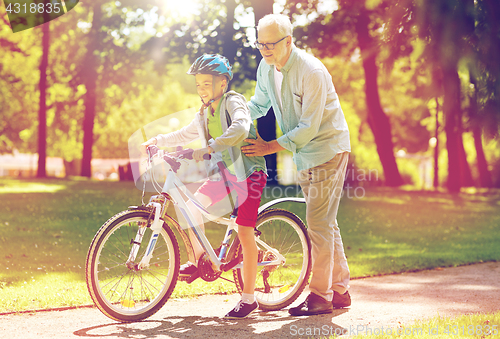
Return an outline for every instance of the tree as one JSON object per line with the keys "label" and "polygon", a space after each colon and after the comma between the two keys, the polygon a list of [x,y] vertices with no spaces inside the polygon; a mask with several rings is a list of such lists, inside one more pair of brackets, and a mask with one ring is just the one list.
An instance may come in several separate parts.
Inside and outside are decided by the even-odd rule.
{"label": "tree", "polygon": [[477,162],[479,177],[479,185],[482,187],[493,187],[493,183],[491,175],[488,169],[488,166],[484,152],[482,141],[482,127],[483,123],[481,121],[479,117],[478,106],[478,93],[477,89],[478,83],[473,74],[470,74],[470,80],[473,87],[471,95],[469,99],[470,103],[468,113],[471,120],[471,125],[474,140],[474,144],[476,149]]}
{"label": "tree", "polygon": [[[369,28],[370,24],[369,11],[362,7],[357,6],[358,12],[355,25],[355,29],[363,63],[363,67],[365,72],[365,90],[368,112],[368,123],[374,135],[378,153],[384,170],[386,186],[398,186],[403,184],[394,156],[394,148],[392,140],[392,134],[390,121],[381,106],[378,88],[378,70],[376,62],[377,52],[377,44],[372,37]],[[346,6],[346,10],[352,10],[352,6]],[[345,4],[355,4],[352,2],[345,2]]]}
{"label": "tree", "polygon": [[11,153],[16,150],[22,152],[36,152],[36,129],[38,97],[36,97],[39,82],[39,78],[33,76],[40,64],[38,56],[29,50],[34,49],[39,49],[41,37],[39,34],[40,30],[34,30],[29,34],[22,32],[12,34],[6,14],[4,14],[1,19],[5,25],[0,25],[0,144],[0,153]]}
{"label": "tree", "polygon": [[474,35],[467,41],[472,45],[473,51],[473,56],[470,69],[476,82],[476,87],[478,98],[478,112],[487,135],[494,137],[498,136],[500,123],[500,62],[498,58],[500,54],[500,25],[497,20],[500,16],[500,2],[489,0],[479,0],[474,2],[476,15]]}
{"label": "tree", "polygon": [[[257,120],[257,128],[260,135],[264,140],[269,141],[276,139],[276,118],[273,110],[271,107],[267,114]],[[260,19],[266,15],[273,13],[273,1],[262,1],[252,0],[251,4],[253,8],[254,14],[255,25],[257,25]],[[268,171],[268,185],[278,185],[277,174],[277,154],[273,153],[265,156],[266,164]],[[257,65],[259,65],[262,59],[261,53],[257,53],[256,56]]]}
{"label": "tree", "polygon": [[[376,61],[379,42],[376,38],[383,21],[383,13],[387,3],[381,2],[373,9],[365,7],[365,1],[353,1],[341,0],[339,4],[339,9],[328,15],[319,15],[314,21],[302,28],[298,29],[300,40],[297,45],[304,47],[314,48],[318,53],[320,57],[332,56],[337,55],[347,49],[352,53],[358,47],[360,51],[365,75],[365,97],[367,108],[367,120],[374,136],[378,154],[384,171],[386,186],[397,186],[402,185],[403,181],[398,169],[394,155],[391,126],[390,122],[381,105],[378,87],[378,69]],[[312,2],[302,0],[292,0],[287,3],[290,14],[301,13],[309,14],[317,9]],[[351,32],[357,33],[354,37]]]}
{"label": "tree", "polygon": [[101,32],[102,28],[102,11],[101,7],[103,3],[99,0],[93,2],[92,9],[92,25],[89,34],[87,48],[87,53],[83,61],[83,67],[86,71],[82,75],[83,80],[86,90],[84,97],[85,107],[85,112],[83,126],[83,152],[81,172],[81,176],[91,177],[91,170],[92,150],[94,142],[94,125],[96,105],[96,90],[98,78],[98,74],[97,70],[99,63],[96,52],[100,50],[99,45],[102,40]]}
{"label": "tree", "polygon": [[[124,100],[125,94],[137,91],[130,79],[138,68],[150,57],[141,47],[146,40],[143,28],[145,23],[145,13],[155,8],[156,0],[144,1],[139,4],[131,1],[113,2],[105,0],[91,2],[89,9],[92,16],[90,32],[86,35],[86,54],[79,66],[79,69],[74,83],[85,85],[84,104],[85,108],[83,126],[83,154],[81,175],[91,177],[92,148],[96,139],[94,132],[94,124],[99,111],[103,111],[105,106],[103,90],[115,84],[119,85],[124,96],[117,98],[117,104]],[[129,32],[133,28],[138,31],[136,35]],[[112,32],[114,37],[110,38],[106,32]]]}
{"label": "tree", "polygon": [[468,36],[469,58],[468,66],[470,83],[468,116],[473,134],[476,151],[480,187],[493,187],[493,182],[483,149],[483,135],[487,137],[498,136],[498,130],[500,123],[500,63],[497,57],[500,53],[500,27],[497,20],[500,15],[500,3],[487,0],[475,1],[474,8],[475,20],[469,29],[473,32]]}
{"label": "tree", "polygon": [[[101,0],[87,4],[82,3],[69,13],[54,22],[51,55],[47,66],[50,75],[47,79],[47,110],[49,126],[46,139],[49,153],[60,155],[67,161],[80,157],[74,152],[79,149],[83,157],[82,174],[89,177],[93,147],[101,136],[94,127],[104,125],[112,108],[119,107],[125,98],[139,97],[144,90],[154,86],[157,90],[162,89],[167,78],[157,77],[154,83],[143,84],[135,80],[148,70],[144,65],[152,59],[159,61],[156,69],[162,76],[168,71],[165,65],[185,60],[185,56],[198,54],[206,43],[204,51],[222,53],[223,49],[232,49],[237,71],[235,84],[255,75],[255,67],[249,71],[255,53],[242,33],[244,29],[233,24],[235,1],[217,1],[218,11],[212,16],[213,2],[205,1],[203,14],[196,18],[204,29],[196,32],[189,30],[190,25],[175,17],[167,25],[161,24],[161,17],[153,23],[157,33],[151,33],[151,18],[147,23],[149,31],[145,29],[147,17],[151,17],[165,3],[155,0],[143,1],[139,4],[130,0],[117,2]],[[0,131],[8,124],[9,128],[0,137],[1,149],[12,150],[14,142],[20,150],[19,134],[31,147],[36,145],[29,136],[34,135],[34,120],[23,117],[16,122],[20,105],[25,113],[37,111],[27,107],[36,100],[24,98],[7,90],[21,84],[26,87],[28,82],[15,78],[9,65],[0,71],[10,85],[3,86],[0,97],[2,102],[10,103],[2,106],[2,116],[0,120]],[[1,37],[2,46],[9,46],[13,54],[17,48],[17,44]],[[162,40],[165,44],[153,46],[144,43],[152,41],[151,36],[155,36],[157,41]],[[226,21],[221,11],[226,7],[230,18]],[[22,90],[16,92],[28,96],[34,90]],[[162,29],[175,35],[171,40],[166,32],[161,40]],[[21,74],[20,69],[29,73],[27,67],[17,68],[16,75]],[[36,47],[31,47],[30,55]],[[17,33],[20,38],[24,33]],[[104,131],[100,126],[98,131]]]}
{"label": "tree", "polygon": [[235,18],[236,0],[226,0],[225,4],[226,10],[226,19],[222,26],[221,31],[222,46],[224,56],[228,59],[231,65],[234,65],[237,55],[238,49],[238,45],[234,43],[234,38],[236,31],[234,28]]}
{"label": "tree", "polygon": [[424,0],[417,9],[417,20],[420,26],[419,33],[421,37],[428,39],[428,47],[431,51],[431,55],[435,56],[435,61],[441,70],[443,75],[444,102],[443,107],[445,122],[446,143],[448,152],[448,174],[447,187],[452,192],[458,192],[462,186],[471,184],[470,169],[466,160],[462,137],[461,85],[458,73],[458,64],[460,59],[466,53],[465,39],[470,33],[470,28],[474,21],[473,14],[473,3],[459,0],[442,0],[436,1]]}
{"label": "tree", "polygon": [[[256,51],[250,46],[246,33],[246,27],[242,27],[235,19],[235,9],[237,5],[235,0],[222,1],[218,0],[198,0],[198,13],[189,17],[173,18],[164,26],[158,27],[157,34],[151,37],[142,47],[144,53],[155,56],[156,70],[160,73],[165,73],[165,64],[180,63],[186,60],[192,62],[203,53],[218,53],[226,56],[232,64],[235,75],[231,83],[232,86],[238,86],[248,79],[255,79],[255,61]],[[165,16],[169,13],[160,12],[159,16]]]}
{"label": "tree", "polygon": [[[478,20],[477,13],[483,1],[451,0],[427,1],[415,2],[411,0],[399,0],[396,6],[401,10],[392,17],[390,25],[392,32],[414,32],[418,33],[409,41],[414,41],[416,36],[426,42],[425,51],[421,55],[422,60],[432,69],[433,74],[440,74],[444,100],[443,111],[445,119],[444,128],[446,135],[446,146],[448,153],[448,171],[447,188],[453,192],[458,192],[462,186],[470,186],[474,184],[469,166],[467,162],[462,138],[464,118],[462,107],[466,103],[461,99],[468,96],[467,91],[464,92],[459,75],[459,64],[465,60],[469,60],[469,65],[477,65],[481,59],[473,55],[471,49],[478,45],[478,40],[475,36],[478,27],[484,27],[486,21]],[[390,39],[396,49],[406,47],[401,39]],[[473,102],[469,101],[473,106],[469,108],[469,112],[475,111]],[[478,148],[477,156],[482,157],[482,152]],[[473,120],[477,120],[477,115],[474,115],[474,119],[469,119],[474,125]],[[476,147],[481,148],[481,144],[476,141]],[[473,74],[478,69],[473,66]],[[391,35],[396,38],[398,33]],[[484,161],[477,159],[484,165]]]}
{"label": "tree", "polygon": [[47,127],[46,95],[47,87],[47,72],[50,41],[50,23],[47,19],[46,23],[41,25],[42,31],[42,54],[39,71],[40,70],[39,92],[40,92],[39,108],[38,131],[38,160],[37,177],[42,178],[46,177],[46,159],[47,135],[46,131]]}

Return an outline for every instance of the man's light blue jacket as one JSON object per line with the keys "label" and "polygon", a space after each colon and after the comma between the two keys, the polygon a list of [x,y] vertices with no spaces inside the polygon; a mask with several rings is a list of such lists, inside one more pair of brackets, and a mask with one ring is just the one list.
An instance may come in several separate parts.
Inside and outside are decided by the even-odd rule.
{"label": "man's light blue jacket", "polygon": [[274,66],[269,65],[262,59],[257,71],[257,83],[255,93],[248,104],[251,116],[253,120],[265,115],[272,105],[279,126],[284,135],[276,139],[280,145],[293,153],[293,159],[299,171],[317,166],[326,162],[333,158],[336,154],[351,151],[348,128],[331,76],[321,61],[294,46],[288,60],[281,70],[283,77],[281,93],[283,107],[281,107],[277,96],[274,75]]}

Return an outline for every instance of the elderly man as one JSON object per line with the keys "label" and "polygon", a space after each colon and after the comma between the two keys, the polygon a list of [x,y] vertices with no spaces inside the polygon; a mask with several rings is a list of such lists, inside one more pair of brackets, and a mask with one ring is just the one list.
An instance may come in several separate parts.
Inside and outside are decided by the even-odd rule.
{"label": "elderly man", "polygon": [[249,103],[252,120],[267,114],[268,110],[272,106],[283,135],[276,140],[267,142],[259,137],[255,140],[247,139],[252,145],[242,147],[242,151],[248,156],[261,156],[277,152],[284,149],[291,151],[298,171],[299,182],[306,200],[306,219],[312,246],[312,275],[309,288],[311,292],[304,303],[289,310],[290,315],[310,315],[330,313],[336,308],[350,307],[351,301],[348,291],[350,275],[336,218],[350,150],[349,130],[330,75],[325,67],[318,59],[295,47],[292,41],[292,26],[287,16],[273,14],[263,17],[258,24],[258,39],[256,46],[264,57],[258,68],[255,94]]}

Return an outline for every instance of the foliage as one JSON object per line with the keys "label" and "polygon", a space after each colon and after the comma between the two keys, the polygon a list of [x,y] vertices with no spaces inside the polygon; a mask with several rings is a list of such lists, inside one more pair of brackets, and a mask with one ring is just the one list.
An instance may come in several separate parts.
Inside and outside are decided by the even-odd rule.
{"label": "foliage", "polygon": [[[160,77],[157,73],[147,71],[152,67],[151,63],[144,67],[145,71],[135,77],[134,83],[140,90],[138,94],[129,96],[118,106],[109,107],[109,113],[104,121],[96,125],[95,132],[99,137],[95,144],[96,156],[102,158],[125,158],[129,157],[128,148],[128,138],[136,131],[145,125],[167,115],[193,107],[197,109],[200,105],[200,100],[198,94],[187,93],[178,81],[190,82],[191,87],[194,82],[193,77],[185,74],[187,68],[185,64],[177,65],[170,65],[171,72],[181,71],[178,78],[167,76]],[[162,88],[156,89],[151,83],[156,82],[162,83]],[[115,93],[122,90],[118,87],[113,87]]]}
{"label": "foliage", "polygon": [[[21,33],[13,35],[8,25],[0,25],[0,137],[0,153],[11,152],[15,149],[22,151],[36,151],[36,138],[32,137],[34,130],[32,122],[36,121],[38,97],[36,93],[38,84],[37,78],[32,76],[33,72],[38,66],[38,58],[30,55],[40,56],[41,48],[34,47],[37,40],[37,34],[25,34]],[[7,16],[0,5],[0,15],[6,23]],[[31,47],[31,51],[27,50]]]}
{"label": "foliage", "polygon": [[[380,81],[380,89],[382,105],[390,117],[394,133],[393,138],[396,151],[401,149],[408,153],[417,153],[422,154],[427,152],[429,145],[430,132],[433,132],[433,124],[426,101],[414,96],[415,84],[408,79],[414,75],[408,65],[411,61],[407,58],[399,59],[399,65],[390,71],[384,73]],[[349,59],[340,56],[332,58],[326,58],[322,60],[332,76],[350,131],[353,163],[359,168],[367,170],[377,170],[380,175],[379,180],[383,181],[384,175],[376,151],[373,135],[366,120],[366,101],[358,99],[364,97],[363,87],[365,82],[360,59],[354,57]],[[410,166],[410,171],[417,175],[417,166]],[[429,80],[425,76],[420,81]],[[345,63],[349,63],[350,67],[345,67]],[[417,180],[410,181],[417,184]]]}
{"label": "foliage", "polygon": [[[199,105],[192,79],[184,73],[193,59],[203,52],[220,52],[233,59],[236,78],[231,85],[251,98],[259,53],[249,45],[255,30],[247,17],[262,15],[264,3],[247,0],[189,0],[183,5],[190,6],[189,12],[171,2],[152,0],[140,1],[102,1],[85,4],[81,3],[66,15],[50,22],[51,38],[48,81],[48,156],[61,156],[67,161],[81,158],[87,78],[89,74],[88,57],[95,54],[97,81],[94,138],[94,155],[101,157],[126,157],[126,139],[143,124],[156,120],[162,115]],[[389,117],[392,128],[394,151],[404,150],[408,153],[429,155],[429,137],[434,135],[435,121],[434,97],[438,97],[443,108],[443,94],[440,77],[437,71],[439,53],[447,49],[431,48],[437,39],[431,28],[437,5],[424,1],[402,0],[394,1],[352,1],[353,10],[363,5],[369,12],[366,21],[372,38],[376,41],[378,84],[381,106]],[[358,168],[375,169],[382,174],[382,168],[368,120],[368,110],[363,91],[365,84],[361,54],[356,41],[354,26],[359,18],[354,11],[347,11],[343,2],[333,12],[320,10],[322,1],[287,0],[284,12],[291,15],[297,26],[294,34],[297,46],[307,49],[313,47],[315,55],[321,57],[331,74],[349,124],[353,149],[352,158]],[[479,160],[469,134],[478,126],[483,130],[484,156],[496,178],[500,177],[500,162],[497,153],[499,110],[498,97],[500,68],[497,57],[500,33],[495,17],[500,7],[492,1],[480,0],[475,2],[473,34],[463,36],[456,51],[460,56],[459,73],[462,96],[460,104],[463,111],[464,144],[469,162],[473,164]],[[12,34],[8,28],[5,11],[0,16],[5,23],[0,29],[0,152],[36,152],[38,92],[37,75],[41,52],[39,28]],[[96,32],[92,34],[93,7],[100,4],[102,21]],[[405,175],[416,184],[418,180],[416,165],[399,164],[404,167]],[[440,182],[446,178],[447,150],[440,150]],[[477,100],[477,111],[474,115],[469,107]],[[440,135],[440,146],[445,145],[446,139]],[[473,167],[472,172],[477,177],[481,172]],[[464,30],[470,22],[464,18]],[[448,0],[439,1],[448,6]],[[446,121],[440,117],[440,126]]]}
{"label": "foliage", "polygon": [[[144,19],[130,8],[119,8],[116,2],[109,2],[102,7],[105,14],[102,31],[111,33],[106,37],[106,47],[99,52],[101,62],[96,121],[96,150],[101,157],[125,157],[126,142],[131,133],[147,122],[155,119],[160,115],[198,105],[193,96],[186,94],[178,82],[165,75],[159,75],[152,70],[143,53],[132,54],[139,44],[140,26],[129,38],[124,32],[134,24],[144,23]],[[48,156],[61,156],[67,161],[81,158],[83,133],[81,129],[85,107],[83,99],[87,91],[83,83],[86,72],[84,59],[87,52],[84,41],[88,41],[89,13],[86,7],[76,6],[74,10],[51,23],[51,53],[49,58],[48,121]],[[3,75],[0,81],[7,81],[1,90],[2,110],[0,125],[5,132],[1,133],[0,152],[10,152],[14,149],[26,152],[36,152],[36,116],[38,99],[36,78],[31,75],[37,72],[41,48],[35,43],[39,34],[37,28],[14,34],[9,31],[7,26],[2,26],[0,37],[2,44],[10,48],[0,50],[2,54],[1,70]],[[156,111],[152,117],[145,112],[152,110]],[[184,82],[192,79],[186,75]],[[126,128],[112,129],[119,126]],[[133,124],[126,123],[135,120]]]}
{"label": "foliage", "polygon": [[[300,38],[297,45],[312,49],[320,56],[337,56],[345,53],[352,56],[355,50],[361,58],[365,81],[364,88],[364,99],[366,103],[366,121],[373,134],[377,152],[384,171],[385,184],[391,186],[398,186],[403,184],[394,154],[393,128],[380,99],[377,58],[385,17],[386,2],[382,1],[367,3],[360,1],[338,1],[338,8],[331,13],[319,15],[311,22],[299,28],[297,34]],[[315,10],[317,2],[294,0],[289,5],[289,13],[307,13]]]}
{"label": "foliage", "polygon": [[[237,4],[235,0],[218,1],[208,0],[201,0],[193,4],[198,7],[196,12],[177,23],[158,28],[159,33],[152,37],[143,46],[148,51],[162,51],[157,54],[156,63],[160,67],[165,63],[178,62],[186,58],[192,62],[200,55],[204,53],[217,53],[225,55],[233,66],[235,78],[231,81],[236,86],[240,84],[246,79],[255,79],[255,71],[257,67],[255,59],[257,52],[250,44],[247,34],[247,29],[233,19]],[[165,11],[159,15],[166,15]]]}
{"label": "foliage", "polygon": [[[420,56],[422,68],[428,68],[433,76],[433,83],[429,87],[434,89],[441,95],[441,86],[444,91],[445,130],[447,135],[447,145],[449,156],[449,170],[448,187],[455,190],[461,185],[467,184],[464,180],[469,171],[461,156],[461,138],[462,126],[473,131],[477,156],[478,169],[481,185],[491,186],[491,179],[483,152],[481,129],[485,129],[490,137],[498,134],[500,112],[497,95],[499,86],[500,66],[498,59],[492,55],[498,52],[500,35],[500,30],[494,18],[500,13],[499,3],[488,1],[422,1],[402,0],[393,5],[393,15],[388,27],[387,41],[393,48],[392,62],[401,55],[400,50],[405,50],[417,36],[425,42],[423,52]],[[458,71],[461,79],[461,89],[457,75]],[[397,38],[404,35],[405,39]]]}

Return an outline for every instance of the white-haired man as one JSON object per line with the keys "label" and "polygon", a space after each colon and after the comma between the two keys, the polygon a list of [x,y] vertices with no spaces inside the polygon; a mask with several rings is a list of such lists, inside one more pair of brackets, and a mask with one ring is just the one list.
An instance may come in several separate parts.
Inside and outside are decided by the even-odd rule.
{"label": "white-haired man", "polygon": [[352,303],[348,291],[350,275],[336,218],[350,150],[349,130],[330,75],[324,65],[318,59],[295,47],[292,40],[292,26],[288,17],[284,15],[273,14],[263,17],[258,24],[258,38],[256,46],[261,52],[263,59],[258,67],[255,94],[249,103],[252,120],[267,114],[269,108],[273,107],[278,124],[284,135],[268,143],[261,138],[245,140],[253,145],[241,147],[246,156],[261,156],[277,152],[284,149],[291,151],[298,171],[298,178],[306,200],[306,219],[312,246],[312,274],[310,284],[310,294],[302,304],[289,310],[290,315],[312,315],[332,312],[334,308],[348,307]]}

